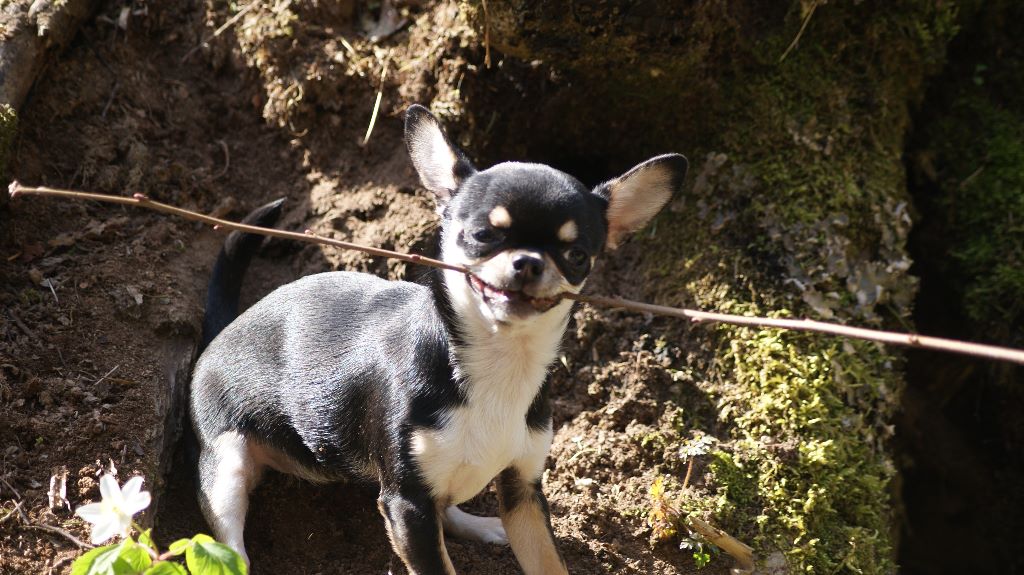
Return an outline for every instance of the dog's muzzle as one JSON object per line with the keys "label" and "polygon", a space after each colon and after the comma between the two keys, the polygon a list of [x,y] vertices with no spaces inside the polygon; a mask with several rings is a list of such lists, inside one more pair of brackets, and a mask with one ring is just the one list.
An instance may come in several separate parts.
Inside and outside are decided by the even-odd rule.
{"label": "dog's muzzle", "polygon": [[467,281],[474,291],[479,294],[488,305],[504,305],[510,307],[514,311],[520,311],[524,308],[531,308],[536,311],[542,313],[551,309],[560,301],[561,297],[535,297],[528,294],[522,289],[504,289],[488,284],[475,275],[467,274]]}

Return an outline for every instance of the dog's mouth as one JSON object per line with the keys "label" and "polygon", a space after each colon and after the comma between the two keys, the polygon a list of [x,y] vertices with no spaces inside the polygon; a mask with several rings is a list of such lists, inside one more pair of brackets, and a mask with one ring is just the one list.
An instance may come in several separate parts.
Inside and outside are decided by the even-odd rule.
{"label": "dog's mouth", "polygon": [[475,275],[468,274],[467,279],[470,285],[482,298],[488,305],[503,304],[517,306],[527,306],[541,313],[548,311],[560,301],[560,297],[547,297],[543,298],[530,296],[521,290],[514,290],[500,289],[485,282]]}

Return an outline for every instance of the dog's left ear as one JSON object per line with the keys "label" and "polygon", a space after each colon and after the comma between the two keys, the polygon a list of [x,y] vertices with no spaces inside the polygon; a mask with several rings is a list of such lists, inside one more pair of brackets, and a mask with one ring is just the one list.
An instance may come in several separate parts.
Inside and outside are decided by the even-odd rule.
{"label": "dog's left ear", "polygon": [[634,167],[621,176],[597,186],[594,192],[609,201],[606,216],[608,225],[607,246],[614,250],[627,235],[641,228],[653,218],[682,185],[688,169],[688,161],[684,156],[677,154],[667,154],[652,158]]}
{"label": "dog's left ear", "polygon": [[438,210],[442,211],[463,180],[474,174],[476,170],[462,152],[451,143],[437,119],[423,106],[415,104],[407,109],[405,116],[405,140],[411,159],[423,185],[435,195],[438,203]]}

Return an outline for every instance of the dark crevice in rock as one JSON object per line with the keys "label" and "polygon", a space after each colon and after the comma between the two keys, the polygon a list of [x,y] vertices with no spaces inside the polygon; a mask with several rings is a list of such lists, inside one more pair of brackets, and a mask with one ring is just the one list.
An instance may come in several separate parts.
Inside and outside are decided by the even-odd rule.
{"label": "dark crevice in rock", "polygon": [[[1014,199],[1024,192],[1019,162],[1024,112],[1019,90],[1024,51],[1019,46],[1022,10],[1013,3],[995,2],[980,10],[963,9],[961,33],[949,46],[949,62],[943,74],[934,80],[917,114],[905,156],[910,186],[917,212],[909,247],[915,263],[912,270],[921,280],[913,321],[921,333],[1020,347],[1020,315],[1015,313],[1013,289],[1021,290],[1021,277],[996,273],[995,266],[1019,259],[1019,235],[1010,224],[1022,204]],[[1003,363],[916,351],[908,353],[907,388],[897,430],[904,508],[899,559],[904,574],[1024,573],[1024,560],[1015,548],[1024,524],[1024,430],[1019,415],[1024,408],[1021,367]]]}

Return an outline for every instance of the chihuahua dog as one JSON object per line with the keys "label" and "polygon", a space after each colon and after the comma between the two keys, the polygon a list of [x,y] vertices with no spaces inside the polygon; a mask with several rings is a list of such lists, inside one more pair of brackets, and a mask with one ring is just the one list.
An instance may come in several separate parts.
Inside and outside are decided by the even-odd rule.
{"label": "chihuahua dog", "polygon": [[[540,479],[553,434],[546,374],[557,353],[574,304],[560,295],[579,293],[599,254],[647,223],[682,185],[688,161],[678,154],[660,155],[591,190],[574,177],[545,165],[508,162],[478,172],[426,109],[414,104],[405,114],[405,141],[419,180],[435,196],[441,219],[441,259],[472,270],[436,272],[422,284],[385,280],[363,273],[333,272],[308,276],[279,288],[228,324],[223,309],[206,310],[214,320],[210,342],[195,367],[190,398],[192,420],[199,443],[199,500],[215,536],[247,558],[242,537],[249,493],[266,467],[318,482],[360,478],[380,483],[379,505],[393,549],[411,574],[454,574],[443,534],[509,545],[527,575],[568,573],[554,537]],[[221,261],[210,285],[210,306],[233,310],[237,302],[237,278],[244,266]],[[500,518],[476,517],[457,508],[484,488],[495,479]],[[247,256],[224,251],[221,260]]]}

